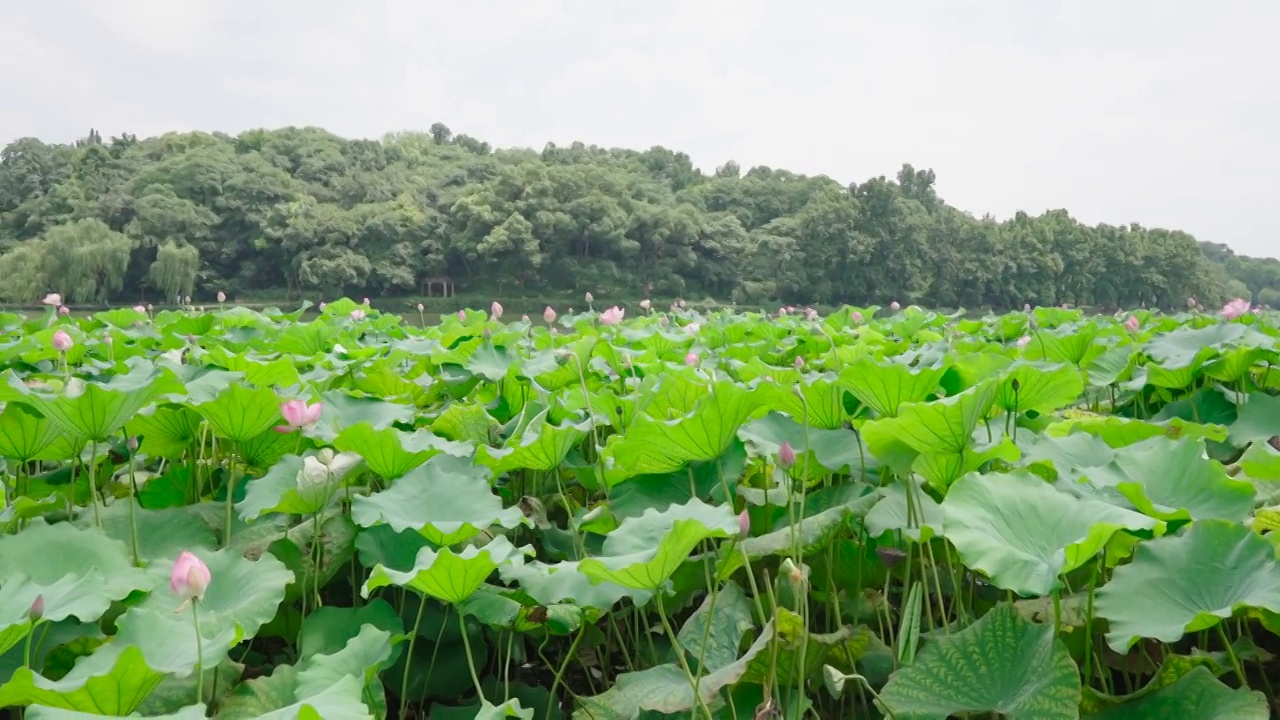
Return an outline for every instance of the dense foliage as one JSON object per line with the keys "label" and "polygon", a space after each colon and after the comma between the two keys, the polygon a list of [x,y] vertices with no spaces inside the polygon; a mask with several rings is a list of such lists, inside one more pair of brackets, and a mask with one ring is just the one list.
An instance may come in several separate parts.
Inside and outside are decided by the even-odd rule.
{"label": "dense foliage", "polygon": [[425,279],[448,275],[465,292],[561,297],[602,290],[622,296],[695,297],[747,303],[865,303],[890,298],[936,307],[1019,308],[1024,304],[1102,307],[1182,307],[1189,296],[1210,305],[1238,296],[1268,305],[1280,301],[1280,261],[1238,257],[1222,246],[1201,246],[1186,233],[1133,226],[1084,226],[1062,210],[1000,222],[966,215],[936,197],[933,173],[905,165],[894,180],[880,177],[846,187],[832,180],[758,166],[744,173],[733,161],[706,176],[681,153],[658,147],[643,152],[583,146],[501,150],[437,124],[429,133],[392,134],[380,141],[342,139],[319,129],[253,130],[238,136],[184,132],[145,140],[129,135],[104,141],[96,132],[72,146],[18,139],[0,157],[0,298],[23,303],[56,289],[75,302],[156,300],[190,292],[207,302],[219,290],[305,298],[418,295]]}
{"label": "dense foliage", "polygon": [[643,718],[965,718],[1265,720],[1272,706],[1280,612],[1280,371],[1280,335],[1273,318],[1235,303],[1219,315],[1139,313],[1110,319],[1054,308],[985,317],[847,307],[829,317],[607,309],[502,324],[502,307],[450,315],[433,327],[340,299],[319,313],[108,310],[90,317],[0,315],[0,455],[6,463],[0,529],[0,708],[25,705],[27,718],[72,718],[98,714],[175,718],[489,718],[635,720]]}

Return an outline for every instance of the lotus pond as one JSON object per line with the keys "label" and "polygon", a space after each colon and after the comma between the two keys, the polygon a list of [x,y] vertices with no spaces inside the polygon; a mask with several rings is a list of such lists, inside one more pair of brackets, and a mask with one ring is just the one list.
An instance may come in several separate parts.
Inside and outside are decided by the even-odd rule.
{"label": "lotus pond", "polygon": [[473,310],[428,326],[342,299],[316,315],[232,308],[198,312],[117,309],[86,317],[0,315],[0,441],[5,492],[0,521],[0,706],[27,717],[302,718],[899,718],[1266,720],[1274,703],[1280,615],[1280,370],[1280,334],[1266,314],[1090,316],[1057,308],[984,317],[850,307],[828,316],[605,311],[510,323]]}

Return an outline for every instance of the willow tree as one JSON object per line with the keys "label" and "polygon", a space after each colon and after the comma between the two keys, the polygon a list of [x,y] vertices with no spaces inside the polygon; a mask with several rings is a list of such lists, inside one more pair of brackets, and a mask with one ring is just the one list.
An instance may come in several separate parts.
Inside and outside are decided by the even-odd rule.
{"label": "willow tree", "polygon": [[200,259],[199,252],[195,246],[183,243],[170,242],[162,243],[157,249],[156,259],[150,266],[149,280],[152,286],[160,290],[166,299],[180,296],[189,296],[193,291],[196,277],[200,267]]}
{"label": "willow tree", "polygon": [[83,219],[72,223],[53,227],[37,240],[43,252],[45,277],[48,286],[59,289],[65,298],[72,302],[104,302],[121,289],[128,267],[133,241],[96,219]]}
{"label": "willow tree", "polygon": [[38,240],[20,244],[0,257],[0,298],[7,302],[31,302],[53,289],[48,285],[44,267],[45,263],[44,246]]}

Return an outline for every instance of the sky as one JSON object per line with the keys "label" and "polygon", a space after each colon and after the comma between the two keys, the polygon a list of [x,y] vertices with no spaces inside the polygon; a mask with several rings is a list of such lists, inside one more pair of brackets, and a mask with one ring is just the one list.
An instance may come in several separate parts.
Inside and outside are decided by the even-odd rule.
{"label": "sky", "polygon": [[380,0],[14,0],[0,4],[1,145],[24,136],[69,143],[94,128],[107,137],[125,132],[146,136],[185,130],[237,132],[258,127],[319,126],[346,137],[379,137],[389,131],[424,130],[437,121],[499,147],[583,143],[642,149],[658,145],[685,152],[706,171],[729,160],[833,177],[847,183],[895,173],[903,162],[936,170],[938,194],[951,204],[981,217],[1064,208],[1084,222],[1174,227],[1249,255],[1280,257],[1280,214],[1272,208],[1280,193],[1280,42],[1280,3],[1275,0],[794,0],[788,3],[759,0]]}

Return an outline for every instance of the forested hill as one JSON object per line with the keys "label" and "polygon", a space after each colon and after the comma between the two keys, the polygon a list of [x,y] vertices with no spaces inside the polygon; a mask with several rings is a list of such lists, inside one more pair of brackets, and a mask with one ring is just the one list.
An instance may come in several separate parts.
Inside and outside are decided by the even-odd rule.
{"label": "forested hill", "polygon": [[73,145],[50,145],[29,137],[6,146],[0,162],[0,300],[23,302],[57,290],[73,302],[134,301],[143,290],[148,298],[277,290],[280,297],[407,296],[418,294],[426,278],[451,277],[459,291],[553,295],[591,290],[598,295],[712,298],[742,302],[885,303],[892,299],[942,307],[1019,307],[1024,303],[1106,307],[1181,306],[1189,296],[1210,304],[1236,295],[1280,305],[1280,261],[1244,258],[1179,231],[1077,223],[1065,210],[1002,221],[971,217],[936,196],[934,173],[904,166],[894,179],[878,177],[846,187],[826,177],[728,163],[711,175],[698,171],[685,154],[658,147],[643,152],[581,145],[504,150],[436,124],[428,132],[391,134],[380,140],[345,140],[315,127],[249,131],[239,135],[176,133],[144,140],[131,135],[104,140],[96,131]]}

